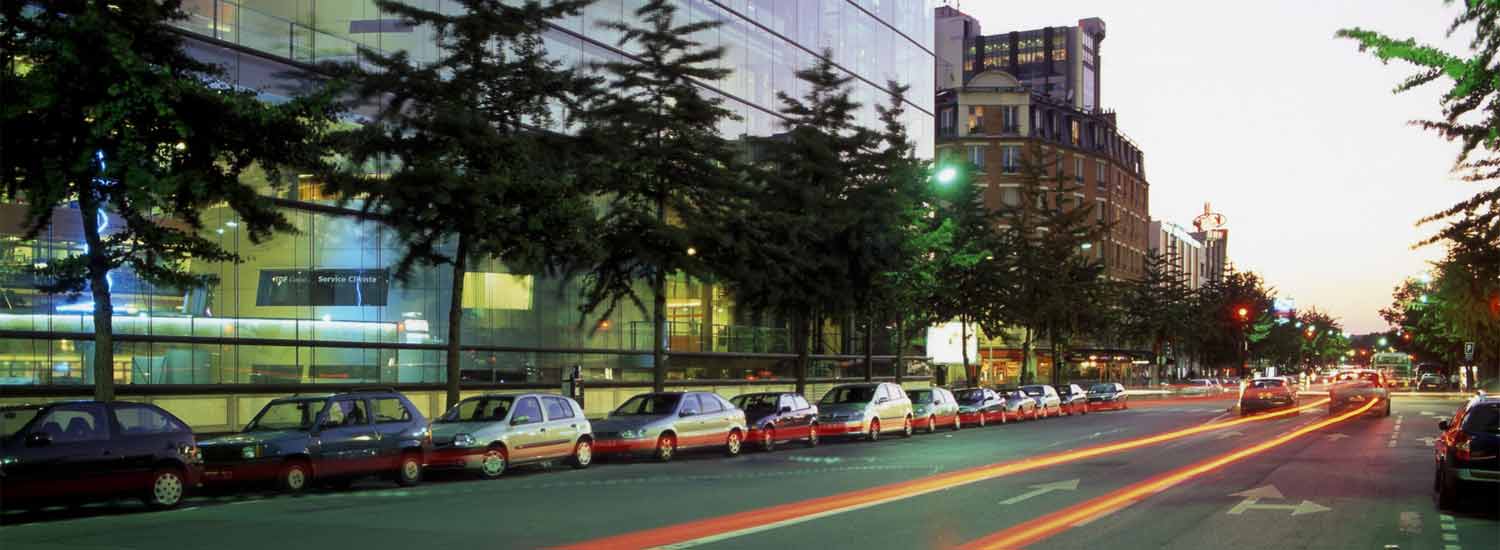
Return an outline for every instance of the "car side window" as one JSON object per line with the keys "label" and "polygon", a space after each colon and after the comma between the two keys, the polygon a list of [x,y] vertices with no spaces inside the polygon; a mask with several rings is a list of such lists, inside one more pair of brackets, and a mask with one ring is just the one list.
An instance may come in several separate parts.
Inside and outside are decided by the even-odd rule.
{"label": "car side window", "polygon": [[694,411],[702,414],[703,410],[697,395],[686,395],[682,400],[679,411]]}
{"label": "car side window", "polygon": [[392,397],[386,398],[378,398],[372,400],[373,406],[374,418],[377,423],[390,423],[407,422],[413,419],[409,411],[399,399]]}
{"label": "car side window", "polygon": [[329,404],[324,425],[330,427],[367,425],[370,420],[367,404],[363,399],[354,399],[336,399]]}
{"label": "car side window", "polygon": [[809,403],[804,397],[800,395],[793,396],[796,404],[795,408],[798,410],[804,410],[810,408],[811,405]]}
{"label": "car side window", "polygon": [[114,406],[114,416],[123,433],[127,435],[140,435],[190,432],[186,426],[155,409],[144,405],[126,404]]}
{"label": "car side window", "polygon": [[702,407],[699,412],[708,413],[720,412],[724,408],[716,395],[705,395],[698,396]]}
{"label": "car side window", "polygon": [[571,418],[573,415],[572,407],[562,397],[544,397],[543,400],[545,404],[547,417],[550,420],[555,420]]}
{"label": "car side window", "polygon": [[511,418],[513,422],[524,417],[528,420],[518,424],[527,424],[539,422],[543,419],[540,405],[535,397],[526,397],[517,402],[511,414]]}
{"label": "car side window", "polygon": [[54,443],[70,443],[108,440],[110,431],[101,406],[83,404],[82,405],[67,405],[55,407],[47,413],[46,417],[33,424],[32,433],[46,433]]}

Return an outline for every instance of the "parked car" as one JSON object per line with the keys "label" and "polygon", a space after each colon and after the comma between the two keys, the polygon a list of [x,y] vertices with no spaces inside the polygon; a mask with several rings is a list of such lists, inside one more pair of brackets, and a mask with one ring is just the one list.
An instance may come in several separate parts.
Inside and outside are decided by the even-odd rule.
{"label": "parked car", "polygon": [[1434,443],[1436,465],[1434,488],[1439,509],[1453,509],[1463,497],[1470,493],[1487,493],[1491,495],[1500,490],[1500,397],[1480,394],[1459,407],[1452,419],[1439,422],[1440,435]]}
{"label": "parked car", "polygon": [[578,404],[570,398],[548,394],[520,394],[516,395],[481,395],[462,400],[433,422],[431,432],[433,449],[427,461],[428,469],[458,469],[476,473],[484,478],[497,478],[512,466],[530,463],[565,460],[575,468],[587,468],[592,462],[593,453],[591,424]]}
{"label": "parked car", "polygon": [[1428,373],[1421,376],[1418,386],[1418,391],[1440,391],[1444,389],[1445,384],[1443,379],[1440,375]]}
{"label": "parked car", "polygon": [[1182,390],[1182,394],[1193,395],[1210,395],[1222,392],[1222,387],[1215,381],[1211,379],[1190,379]]}
{"label": "parked car", "polygon": [[713,448],[723,449],[729,457],[741,453],[744,436],[747,432],[746,413],[713,392],[665,392],[640,394],[632,397],[609,414],[608,418],[593,423],[594,435],[594,452],[606,455],[650,456],[662,462],[670,461],[682,450]]}
{"label": "parked car", "polygon": [[913,405],[913,413],[916,419],[915,426],[926,430],[930,433],[935,432],[939,426],[947,426],[955,430],[961,429],[962,425],[960,410],[955,395],[946,389],[936,387],[932,388],[907,390],[907,395]]}
{"label": "parked car", "polygon": [[1024,393],[1038,402],[1039,413],[1041,417],[1054,416],[1061,416],[1063,412],[1061,398],[1054,387],[1047,385],[1027,385],[1020,388]]}
{"label": "parked car", "polygon": [[1020,420],[1029,419],[1037,419],[1041,416],[1039,402],[1026,394],[1018,388],[1008,388],[997,391],[1004,404],[1004,416]]}
{"label": "parked car", "polygon": [[1069,415],[1078,414],[1087,414],[1088,410],[1088,397],[1086,392],[1077,384],[1065,384],[1054,387],[1059,396],[1063,408]]}
{"label": "parked car", "polygon": [[1118,383],[1099,383],[1093,385],[1088,392],[1088,402],[1091,409],[1111,408],[1128,409],[1128,396],[1123,386]]}
{"label": "parked car", "polygon": [[913,411],[911,402],[902,388],[894,383],[868,383],[835,386],[827,392],[819,402],[819,425],[823,433],[830,435],[850,435],[861,436],[874,442],[884,433],[900,433],[908,438],[913,432]]}
{"label": "parked car", "polygon": [[744,411],[749,429],[749,440],[755,443],[764,451],[772,451],[778,442],[804,440],[810,446],[818,446],[818,408],[807,401],[802,395],[792,392],[744,393],[731,399],[732,404]]}
{"label": "parked car", "polygon": [[179,505],[186,493],[199,485],[202,469],[200,452],[189,427],[178,418],[156,406],[141,403],[76,401],[37,405],[19,405],[0,408],[0,505],[6,508],[40,507],[50,504],[130,496],[139,498],[152,508],[165,509]]}
{"label": "parked car", "polygon": [[1299,399],[1294,385],[1284,377],[1264,377],[1252,379],[1242,393],[1239,400],[1240,411],[1242,416],[1248,415],[1254,412],[1288,407],[1297,408]]}
{"label": "parked car", "polygon": [[281,491],[296,493],[304,491],[310,482],[321,481],[336,486],[346,486],[357,478],[375,475],[388,476],[401,486],[418,484],[431,447],[427,420],[405,396],[391,389],[365,389],[340,393],[278,398],[266,404],[246,427],[238,434],[200,441],[205,467],[205,482],[210,483],[274,482]]}
{"label": "parked car", "polygon": [[1329,389],[1329,415],[1334,414],[1345,408],[1362,406],[1366,402],[1376,399],[1384,401],[1379,408],[1374,409],[1373,413],[1383,416],[1389,416],[1391,409],[1387,382],[1379,371],[1368,369],[1351,369],[1344,371],[1340,371]]}
{"label": "parked car", "polygon": [[1005,402],[1001,395],[994,390],[986,388],[972,388],[956,391],[955,396],[958,404],[959,420],[982,427],[992,422],[1004,423],[1007,419]]}

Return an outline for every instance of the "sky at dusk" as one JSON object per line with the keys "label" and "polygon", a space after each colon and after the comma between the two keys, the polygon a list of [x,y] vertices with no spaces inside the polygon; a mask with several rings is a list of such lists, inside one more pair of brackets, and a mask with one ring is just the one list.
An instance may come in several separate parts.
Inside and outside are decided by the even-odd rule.
{"label": "sky at dusk", "polygon": [[1405,122],[1411,119],[1439,117],[1438,99],[1447,81],[1395,96],[1390,90],[1412,70],[1401,64],[1384,65],[1349,41],[1332,38],[1337,29],[1356,26],[1463,51],[1472,31],[1443,36],[1456,10],[1436,0],[1261,0],[1246,2],[1171,0],[1055,0],[1039,2],[964,0],[957,7],[978,19],[985,34],[1075,24],[1081,18],[1100,17],[1108,26],[1101,52],[1102,106],[1118,111],[1119,126],[1144,150],[1152,217],[1188,226],[1207,201],[1226,216],[1230,231],[1229,254],[1237,268],[1258,271],[1283,297],[1330,312],[1355,334],[1387,328],[1377,310],[1389,304],[1392,287],[1443,254],[1437,245],[1414,250],[1410,246],[1434,229],[1413,222],[1476,192],[1449,174],[1458,147]]}

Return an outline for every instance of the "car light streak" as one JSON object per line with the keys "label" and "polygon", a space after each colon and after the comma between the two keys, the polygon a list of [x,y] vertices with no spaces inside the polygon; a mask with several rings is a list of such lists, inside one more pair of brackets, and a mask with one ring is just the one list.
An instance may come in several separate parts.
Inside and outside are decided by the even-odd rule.
{"label": "car light streak", "polygon": [[688,548],[756,533],[996,478],[1072,462],[1105,456],[1251,422],[1271,420],[1328,404],[1326,397],[1298,408],[1215,423],[1208,423],[1165,433],[1044,456],[997,463],[896,483],[662,527],[580,542],[558,548],[600,549]]}
{"label": "car light streak", "polygon": [[1304,426],[1270,440],[1157,476],[1096,498],[1043,516],[960,546],[960,550],[993,550],[1022,548],[1078,526],[1083,525],[1203,474],[1217,470],[1238,461],[1285,444],[1301,436],[1350,419],[1366,412],[1378,402],[1378,398],[1354,410]]}

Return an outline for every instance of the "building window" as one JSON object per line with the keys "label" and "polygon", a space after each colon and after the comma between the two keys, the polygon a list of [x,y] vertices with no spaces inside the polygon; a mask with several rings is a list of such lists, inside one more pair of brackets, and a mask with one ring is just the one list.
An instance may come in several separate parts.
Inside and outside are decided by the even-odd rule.
{"label": "building window", "polygon": [[1002,132],[1006,134],[1015,134],[1019,133],[1019,107],[1012,105],[1002,106]]}
{"label": "building window", "polygon": [[1002,172],[1009,174],[1019,173],[1020,169],[1020,160],[1021,148],[1018,146],[1009,145],[1001,147],[1001,152]]}
{"label": "building window", "polygon": [[968,158],[970,163],[977,169],[982,171],[985,165],[984,158],[984,150],[985,146],[981,145],[970,145],[968,148]]}
{"label": "building window", "polygon": [[1075,182],[1079,185],[1083,185],[1085,180],[1085,170],[1084,159],[1081,157],[1075,157],[1075,163],[1074,176]]}
{"label": "building window", "polygon": [[1070,138],[1072,145],[1076,146],[1080,145],[1081,133],[1080,122],[1075,119],[1070,122]]}
{"label": "building window", "polygon": [[941,135],[948,136],[954,135],[956,123],[957,108],[945,108],[940,111],[939,120],[939,131]]}
{"label": "building window", "polygon": [[981,130],[984,113],[984,106],[968,106],[967,129],[967,133],[977,133]]}

